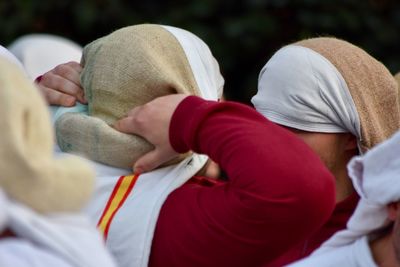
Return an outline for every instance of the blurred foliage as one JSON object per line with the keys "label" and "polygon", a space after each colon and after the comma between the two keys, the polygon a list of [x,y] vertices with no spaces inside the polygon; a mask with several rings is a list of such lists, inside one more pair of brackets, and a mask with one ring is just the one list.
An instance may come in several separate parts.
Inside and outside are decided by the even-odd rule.
{"label": "blurred foliage", "polygon": [[274,52],[282,46],[303,38],[319,36],[334,36],[345,39],[363,48],[385,64],[393,73],[400,70],[400,60],[397,53],[400,43],[400,1],[388,0],[365,1],[359,0],[262,0],[230,1],[226,0],[166,1],[147,0],[143,1],[111,0],[60,0],[56,1],[46,0],[2,0],[0,4],[0,24],[2,28],[0,35],[0,43],[5,46],[19,36],[33,32],[51,33],[67,37],[83,45],[118,28],[129,25],[143,23],[158,23],[176,26],[189,30],[201,37],[210,47],[219,62],[226,81],[225,92],[227,98],[247,103],[256,91],[258,72]]}

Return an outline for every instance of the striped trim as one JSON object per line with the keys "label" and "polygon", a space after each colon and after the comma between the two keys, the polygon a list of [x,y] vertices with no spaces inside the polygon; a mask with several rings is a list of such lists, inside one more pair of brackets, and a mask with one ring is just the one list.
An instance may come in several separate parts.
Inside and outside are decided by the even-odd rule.
{"label": "striped trim", "polygon": [[109,228],[113,219],[115,215],[119,209],[121,207],[132,190],[139,176],[140,175],[130,175],[126,176],[121,176],[118,181],[114,188],[112,193],[102,214],[97,225],[106,240],[108,234]]}

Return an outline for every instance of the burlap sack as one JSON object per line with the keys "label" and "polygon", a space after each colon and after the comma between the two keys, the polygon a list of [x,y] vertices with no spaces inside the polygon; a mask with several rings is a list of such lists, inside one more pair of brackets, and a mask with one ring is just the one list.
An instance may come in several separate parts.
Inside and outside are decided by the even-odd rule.
{"label": "burlap sack", "polygon": [[80,210],[89,198],[93,188],[94,173],[85,162],[72,156],[61,160],[54,160],[53,155],[53,133],[51,128],[49,115],[44,101],[31,83],[17,67],[4,59],[0,57],[0,127],[1,131],[0,146],[0,187],[12,198],[30,207],[39,212],[52,212],[75,211]]}
{"label": "burlap sack", "polygon": [[88,102],[89,116],[75,113],[68,113],[61,116],[56,123],[57,140],[60,147],[64,152],[79,153],[93,160],[116,167],[130,168],[139,157],[153,149],[153,146],[137,135],[129,135],[116,131],[112,126],[117,120],[125,116],[129,110],[137,106],[142,105],[159,96],[177,93],[185,93],[199,96],[199,91],[189,63],[181,46],[175,37],[161,26],[145,24],[123,28],[112,33],[89,44],[84,48],[82,61],[83,69],[81,76],[81,82]]}
{"label": "burlap sack", "polygon": [[398,88],[395,80],[386,67],[368,54],[363,50],[345,41],[333,38],[314,38],[295,43],[298,45],[312,49],[323,56],[333,64],[341,74],[346,82],[354,102],[359,115],[361,127],[361,149],[365,152],[377,144],[385,140],[397,131],[400,127],[400,117],[399,94]]}
{"label": "burlap sack", "polygon": [[398,87],[400,87],[400,72],[399,72],[395,74],[394,77],[397,83]]}

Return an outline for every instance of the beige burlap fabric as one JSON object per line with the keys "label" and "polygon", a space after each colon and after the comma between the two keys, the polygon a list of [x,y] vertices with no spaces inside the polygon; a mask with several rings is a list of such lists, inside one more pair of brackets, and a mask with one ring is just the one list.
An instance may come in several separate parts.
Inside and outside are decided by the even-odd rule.
{"label": "beige burlap fabric", "polygon": [[137,106],[142,105],[159,96],[176,93],[186,93],[199,96],[199,90],[184,51],[175,37],[165,29],[158,25],[143,24],[120,29],[89,44],[84,48],[82,62],[84,67],[81,76],[81,81],[88,102],[89,116],[76,113],[68,113],[61,116],[56,122],[57,140],[62,151],[82,154],[93,160],[116,167],[131,168],[136,160],[145,153],[153,149],[153,146],[139,136],[120,133],[112,128],[113,123],[126,115],[128,111]]}
{"label": "beige burlap fabric", "polygon": [[51,212],[75,211],[81,209],[88,199],[93,189],[94,173],[85,162],[72,156],[64,159],[57,160],[53,159],[53,134],[50,122],[50,118],[44,101],[39,94],[37,90],[19,69],[4,59],[0,57],[0,127],[1,131],[0,146],[0,187],[12,198],[40,212],[46,213]]}
{"label": "beige burlap fabric", "polygon": [[400,85],[400,72],[399,72],[395,74],[394,77],[399,87]]}
{"label": "beige burlap fabric", "polygon": [[400,127],[400,117],[399,94],[397,85],[395,80],[385,66],[361,49],[345,41],[333,38],[316,38],[301,41],[295,44],[312,49],[323,56],[333,64],[341,74],[346,82],[354,102],[359,115],[361,127],[361,148],[364,152],[386,139],[396,132]]}

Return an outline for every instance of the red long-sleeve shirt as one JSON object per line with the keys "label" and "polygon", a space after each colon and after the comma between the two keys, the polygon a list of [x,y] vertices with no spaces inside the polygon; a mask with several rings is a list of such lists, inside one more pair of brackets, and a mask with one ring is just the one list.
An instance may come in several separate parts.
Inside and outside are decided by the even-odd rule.
{"label": "red long-sleeve shirt", "polygon": [[340,202],[336,204],[334,211],[329,219],[317,232],[307,239],[304,240],[280,256],[268,265],[270,267],[279,267],[284,266],[301,259],[306,257],[319,247],[325,241],[329,239],[332,235],[341,230],[346,228],[347,222],[353,213],[357,205],[359,197],[355,191],[349,197]]}
{"label": "red long-sleeve shirt", "polygon": [[333,210],[335,198],[333,177],[310,148],[291,133],[273,124],[249,107],[235,103],[206,101],[196,97],[188,97],[179,105],[174,113],[170,126],[170,140],[174,149],[179,152],[191,150],[208,155],[225,170],[229,178],[228,182],[210,185],[188,182],[170,194],[160,212],[153,240],[149,266],[154,267],[183,266],[187,267],[204,266],[267,266],[269,262],[312,234],[325,223]]}

